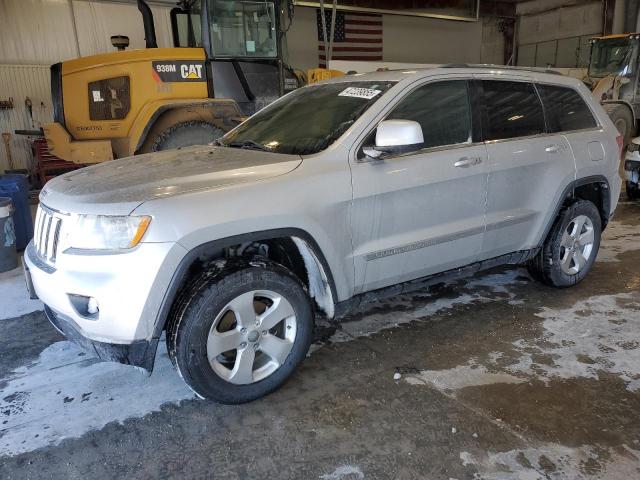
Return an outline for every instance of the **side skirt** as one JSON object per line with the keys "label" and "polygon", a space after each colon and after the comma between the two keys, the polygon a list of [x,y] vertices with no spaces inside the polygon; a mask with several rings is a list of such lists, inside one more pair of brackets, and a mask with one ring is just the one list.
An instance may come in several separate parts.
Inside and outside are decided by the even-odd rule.
{"label": "side skirt", "polygon": [[381,299],[387,299],[401,294],[424,289],[437,284],[450,282],[463,278],[469,277],[478,272],[504,265],[516,265],[525,263],[535,257],[540,252],[540,247],[520,251],[481,261],[462,267],[431,275],[399,284],[363,293],[336,304],[335,311],[335,319],[340,320],[352,313],[359,311],[368,304]]}

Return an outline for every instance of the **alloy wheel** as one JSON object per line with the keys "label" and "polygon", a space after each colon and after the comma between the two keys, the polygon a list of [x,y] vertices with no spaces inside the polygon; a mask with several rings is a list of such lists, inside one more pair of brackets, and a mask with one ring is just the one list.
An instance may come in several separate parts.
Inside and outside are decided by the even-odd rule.
{"label": "alloy wheel", "polygon": [[575,275],[581,271],[586,265],[592,254],[594,243],[594,229],[592,221],[585,215],[579,215],[570,222],[563,234],[560,245],[560,263],[562,271],[568,275]]}
{"label": "alloy wheel", "polygon": [[220,377],[231,383],[244,385],[254,383],[266,378],[277,370],[285,361],[293,347],[297,331],[297,325],[295,312],[290,302],[280,294],[269,290],[254,290],[237,296],[222,309],[214,321],[207,337],[207,357],[212,368]]}

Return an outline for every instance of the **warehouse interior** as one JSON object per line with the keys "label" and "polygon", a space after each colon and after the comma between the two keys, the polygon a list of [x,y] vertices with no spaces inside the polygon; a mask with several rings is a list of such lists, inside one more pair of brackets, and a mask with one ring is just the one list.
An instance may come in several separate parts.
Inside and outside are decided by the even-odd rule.
{"label": "warehouse interior", "polygon": [[[174,478],[362,480],[367,479],[620,479],[640,476],[640,0],[0,0],[0,478]],[[406,82],[405,93],[430,76],[464,81],[470,122],[462,142],[431,143],[430,131],[411,132],[421,124],[377,107]],[[530,85],[540,104],[541,129],[521,136],[528,142],[499,167],[510,141],[489,135],[489,83],[501,78]],[[571,282],[560,285],[549,271],[564,260],[547,252],[558,244],[560,256],[581,246],[579,238],[564,246],[563,217],[588,202],[596,213],[591,239],[586,277],[576,261]],[[541,204],[539,242],[498,255],[435,265],[449,243],[474,248],[460,239],[482,237],[477,247],[499,251],[501,229],[519,236],[518,218],[534,218]],[[555,77],[559,86],[572,86],[594,127],[554,128],[544,86]],[[344,117],[320,147],[300,133],[294,148],[258,140],[281,128],[285,133],[321,130],[328,117],[341,118],[343,107],[332,97],[368,103],[354,117]],[[267,353],[249,381],[232,380],[247,342],[258,352],[269,336],[293,343],[280,362]],[[247,328],[229,295],[234,283],[258,291],[249,301],[256,326],[281,304],[294,312],[276,326]],[[454,135],[460,107],[453,93],[429,100],[443,117],[440,136]],[[210,355],[213,336],[237,331],[245,335],[237,354]],[[493,97],[514,123],[531,114],[507,88]],[[441,164],[413,165],[416,153],[457,159],[455,173],[467,183],[454,184]],[[186,341],[203,328],[207,374],[196,372],[198,349]],[[504,217],[491,226],[491,188],[501,188]],[[381,144],[383,124],[396,121],[388,136],[418,136],[403,143]],[[520,170],[535,141],[547,148]],[[283,377],[259,393],[232,393]],[[341,87],[321,102],[310,93],[325,88]],[[103,330],[93,329],[111,310],[120,312]],[[567,161],[572,173],[559,177],[560,163]],[[378,136],[357,129],[365,120]],[[470,211],[477,207],[481,224],[473,224]],[[458,159],[459,148],[474,149]],[[412,266],[424,258],[434,265]]]}

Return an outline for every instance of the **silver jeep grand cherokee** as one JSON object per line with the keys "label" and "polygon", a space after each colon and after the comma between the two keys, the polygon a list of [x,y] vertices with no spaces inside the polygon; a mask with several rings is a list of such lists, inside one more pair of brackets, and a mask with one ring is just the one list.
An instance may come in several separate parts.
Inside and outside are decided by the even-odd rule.
{"label": "silver jeep grand cherokee", "polygon": [[346,76],[292,92],[245,121],[212,146],[200,146],[113,161],[55,178],[42,192],[34,239],[24,257],[32,293],[44,301],[49,319],[64,335],[106,360],[118,361],[151,371],[158,343],[164,330],[169,354],[182,377],[197,395],[229,404],[254,400],[278,388],[304,359],[311,342],[315,316],[341,317],[372,291],[376,296],[398,290],[392,286],[419,278],[435,279],[503,264],[526,264],[534,278],[558,288],[581,282],[595,261],[602,232],[616,206],[620,188],[621,138],[609,118],[580,81],[558,75],[524,70],[467,66]]}

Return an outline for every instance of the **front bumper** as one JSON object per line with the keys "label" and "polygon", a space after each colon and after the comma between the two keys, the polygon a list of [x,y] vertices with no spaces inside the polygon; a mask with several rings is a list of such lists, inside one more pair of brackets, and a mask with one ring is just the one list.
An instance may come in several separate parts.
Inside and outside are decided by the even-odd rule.
{"label": "front bumper", "polygon": [[130,344],[113,344],[91,340],[82,334],[72,320],[57,312],[45,305],[44,310],[48,319],[57,330],[68,339],[90,354],[96,356],[104,361],[111,361],[134,366],[139,367],[151,372],[153,368],[158,339],[144,340],[134,342]]}
{"label": "front bumper", "polygon": [[[25,251],[24,264],[28,270],[27,283],[32,282],[32,291],[56,316],[71,327],[60,329],[66,333],[70,328],[93,344],[119,345],[121,350],[139,342],[151,342],[160,335],[155,329],[160,309],[174,273],[187,251],[177,243],[142,243],[126,253],[85,255],[60,253],[54,265],[43,262],[36,252],[32,242]],[[77,297],[97,299],[99,310],[97,314],[90,315],[78,308]],[[127,355],[119,354],[114,357],[126,359]]]}

